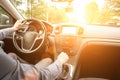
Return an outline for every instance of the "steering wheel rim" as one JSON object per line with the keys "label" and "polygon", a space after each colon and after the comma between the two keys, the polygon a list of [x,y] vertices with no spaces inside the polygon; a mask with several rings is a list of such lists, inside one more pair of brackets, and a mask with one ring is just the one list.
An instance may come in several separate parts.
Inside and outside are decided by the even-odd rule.
{"label": "steering wheel rim", "polygon": [[[45,42],[46,38],[46,28],[43,22],[39,20],[35,19],[26,19],[22,21],[26,21],[26,22],[23,26],[23,27],[13,33],[13,43],[16,49],[21,52],[24,53],[31,53],[35,52],[43,46]],[[33,26],[34,24],[36,28],[40,28],[40,31],[39,29],[37,34],[37,32],[33,32],[28,30],[28,31],[26,30],[30,27],[31,23]],[[35,43],[39,40],[41,40],[41,42],[37,45],[39,46],[35,47]],[[34,41],[33,41],[29,38],[31,38],[31,35],[32,37]],[[20,40],[20,43],[18,44],[17,40]],[[30,45],[28,44],[32,45],[26,48],[25,46],[26,46]],[[25,30],[21,31],[19,30],[23,28],[23,29]],[[28,41],[27,44],[24,42]],[[24,46],[25,43],[27,45]],[[37,27],[36,25],[37,23]],[[26,27],[27,25],[27,29]],[[33,34],[34,36],[32,36]],[[33,38],[34,37],[36,38]],[[30,42],[32,43],[29,43]]]}

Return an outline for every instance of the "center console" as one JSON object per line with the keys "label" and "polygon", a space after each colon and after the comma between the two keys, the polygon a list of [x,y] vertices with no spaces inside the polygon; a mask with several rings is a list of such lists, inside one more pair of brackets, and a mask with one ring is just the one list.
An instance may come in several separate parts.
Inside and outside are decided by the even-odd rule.
{"label": "center console", "polygon": [[56,50],[58,53],[62,52],[66,52],[69,56],[73,56],[76,55],[77,51],[79,47],[77,46],[78,44],[77,45],[78,40],[76,36],[71,36],[73,35],[69,36],[71,35],[67,36],[69,35],[59,35],[58,37],[58,34],[55,38],[55,42]]}

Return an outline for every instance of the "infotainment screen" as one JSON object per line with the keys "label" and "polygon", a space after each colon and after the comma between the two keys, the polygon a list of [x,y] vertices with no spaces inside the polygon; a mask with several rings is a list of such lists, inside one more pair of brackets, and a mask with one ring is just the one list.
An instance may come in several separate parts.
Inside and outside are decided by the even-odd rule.
{"label": "infotainment screen", "polygon": [[77,28],[75,27],[70,27],[66,26],[68,27],[62,27],[62,34],[73,34],[73,35],[77,34]]}

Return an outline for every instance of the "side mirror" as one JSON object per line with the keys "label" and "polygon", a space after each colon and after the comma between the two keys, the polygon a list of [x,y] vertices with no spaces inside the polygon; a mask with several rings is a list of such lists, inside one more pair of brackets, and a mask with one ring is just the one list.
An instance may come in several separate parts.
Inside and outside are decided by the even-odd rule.
{"label": "side mirror", "polygon": [[1,14],[0,19],[0,24],[8,24],[9,22],[9,16],[5,15],[6,14]]}

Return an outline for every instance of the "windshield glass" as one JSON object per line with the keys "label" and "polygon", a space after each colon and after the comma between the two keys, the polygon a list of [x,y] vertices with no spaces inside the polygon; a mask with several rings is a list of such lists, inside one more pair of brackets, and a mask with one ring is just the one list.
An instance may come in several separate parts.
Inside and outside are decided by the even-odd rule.
{"label": "windshield glass", "polygon": [[79,23],[91,24],[100,25],[115,26],[119,26],[120,22],[120,18],[119,20],[120,14],[120,0],[83,0],[85,1],[79,0],[11,0],[15,5],[16,7],[25,18],[37,18],[37,19],[49,21],[49,22],[57,24],[58,23],[70,22]]}

